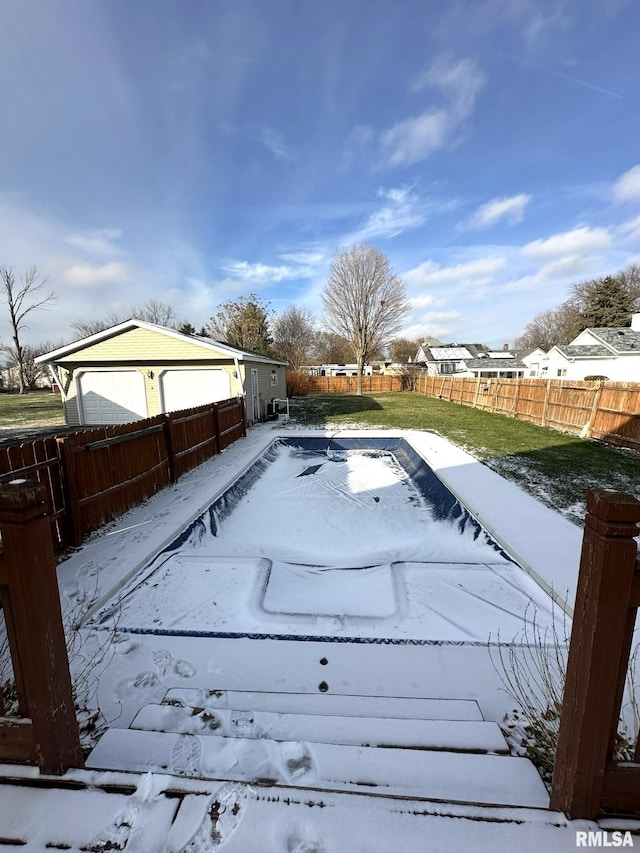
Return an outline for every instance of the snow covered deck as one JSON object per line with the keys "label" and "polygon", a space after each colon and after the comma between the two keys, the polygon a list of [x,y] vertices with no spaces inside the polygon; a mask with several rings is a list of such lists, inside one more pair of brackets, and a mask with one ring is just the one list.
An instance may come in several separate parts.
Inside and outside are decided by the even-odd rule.
{"label": "snow covered deck", "polygon": [[[473,843],[473,849],[523,848],[557,850],[574,848],[576,825],[546,811],[547,794],[529,762],[509,755],[497,725],[511,702],[500,689],[487,650],[489,632],[508,642],[520,629],[530,599],[546,620],[552,614],[546,590],[569,590],[567,609],[572,604],[581,539],[579,530],[444,440],[427,433],[383,433],[407,439],[491,535],[433,527],[420,496],[391,463],[373,485],[366,472],[376,456],[329,460],[313,473],[308,459],[280,481],[277,504],[288,522],[277,527],[273,487],[262,505],[263,522],[257,526],[253,491],[220,525],[217,536],[187,537],[186,549],[166,551],[181,530],[201,528],[197,520],[279,435],[301,434],[264,426],[98,534],[58,567],[63,604],[81,610],[93,601],[78,667],[106,635],[111,639],[97,698],[110,727],[89,760],[89,770],[68,772],[65,780],[91,790],[29,791],[6,784],[0,812],[3,832],[36,848],[41,841],[79,845],[127,842],[127,849],[206,850],[212,837],[227,850],[331,849],[370,850],[420,849],[432,838],[451,850]],[[316,512],[318,497],[310,494],[325,474],[345,492],[333,527],[294,530],[309,499]],[[33,817],[52,809],[67,818],[36,832]],[[321,556],[320,567],[306,563],[310,551]],[[328,510],[336,498],[320,485]],[[210,582],[212,559],[218,570],[217,584]],[[69,816],[90,810],[82,824]],[[38,772],[24,769],[20,774],[35,781]],[[518,560],[524,572],[507,559],[502,550]],[[17,770],[4,766],[5,783]]]}

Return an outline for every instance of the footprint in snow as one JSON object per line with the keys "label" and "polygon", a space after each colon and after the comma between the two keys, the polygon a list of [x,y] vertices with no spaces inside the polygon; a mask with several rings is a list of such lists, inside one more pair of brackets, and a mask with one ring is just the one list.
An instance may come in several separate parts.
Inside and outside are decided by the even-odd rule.
{"label": "footprint in snow", "polygon": [[200,774],[202,750],[200,740],[196,735],[184,734],[177,737],[171,753],[171,768],[176,775],[191,776]]}
{"label": "footprint in snow", "polygon": [[283,746],[283,756],[285,760],[286,771],[289,779],[297,779],[306,775],[314,770],[314,766],[313,757],[307,743],[285,743]]}
{"label": "footprint in snow", "polygon": [[119,682],[114,689],[117,697],[122,700],[128,700],[135,696],[135,701],[140,702],[144,701],[156,703],[161,701],[166,692],[166,687],[161,682],[157,674],[149,671],[140,673],[136,676]]}
{"label": "footprint in snow", "polygon": [[179,853],[212,853],[224,845],[235,830],[244,816],[246,799],[251,789],[238,783],[229,782],[222,785],[213,797],[204,819],[187,845],[182,848]]}
{"label": "footprint in snow", "polygon": [[171,669],[177,675],[182,678],[192,678],[196,673],[195,667],[187,661],[183,660],[174,660],[171,655],[167,650],[154,650],[152,653],[152,660],[157,670],[160,677],[166,676]]}
{"label": "footprint in snow", "polygon": [[196,670],[194,666],[187,661],[183,660],[179,660],[174,662],[173,671],[179,676],[183,678],[192,678],[196,674]]}
{"label": "footprint in snow", "polygon": [[138,646],[138,644],[134,642],[130,636],[123,634],[115,634],[113,638],[114,651],[119,654],[127,654],[135,650]]}
{"label": "footprint in snow", "polygon": [[153,663],[157,670],[160,677],[165,676],[171,665],[172,658],[170,653],[165,650],[154,650],[151,655]]}
{"label": "footprint in snow", "polygon": [[316,833],[295,829],[287,837],[285,843],[285,849],[286,853],[329,853],[326,847],[319,839],[310,837]]}

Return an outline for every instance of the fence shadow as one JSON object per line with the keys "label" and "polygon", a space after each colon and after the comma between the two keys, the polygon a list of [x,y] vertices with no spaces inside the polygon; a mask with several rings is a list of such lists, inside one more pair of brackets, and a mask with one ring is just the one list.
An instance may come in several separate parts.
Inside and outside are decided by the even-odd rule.
{"label": "fence shadow", "polygon": [[298,423],[327,423],[332,421],[334,417],[372,411],[380,411],[384,408],[375,398],[365,395],[359,396],[351,394],[334,394],[329,397],[325,396],[319,397],[312,395],[301,398],[292,398],[291,403],[291,410],[293,415]]}

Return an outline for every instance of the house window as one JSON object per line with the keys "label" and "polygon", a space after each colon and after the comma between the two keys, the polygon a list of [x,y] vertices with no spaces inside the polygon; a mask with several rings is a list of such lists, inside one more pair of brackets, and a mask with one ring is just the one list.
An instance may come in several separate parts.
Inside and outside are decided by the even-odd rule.
{"label": "house window", "polygon": [[567,370],[565,369],[557,369],[557,377],[565,377],[567,373]]}
{"label": "house window", "polygon": [[439,365],[439,372],[442,374],[451,374],[455,373],[455,363],[444,362]]}
{"label": "house window", "polygon": [[277,384],[277,374],[275,370],[271,370],[271,386],[276,386]]}

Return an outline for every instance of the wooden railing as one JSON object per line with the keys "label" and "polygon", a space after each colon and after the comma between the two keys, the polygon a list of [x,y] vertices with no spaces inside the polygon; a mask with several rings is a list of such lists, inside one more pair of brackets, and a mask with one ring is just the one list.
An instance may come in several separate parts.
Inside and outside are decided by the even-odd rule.
{"label": "wooden railing", "polygon": [[596,819],[601,809],[640,812],[640,749],[637,745],[633,762],[614,761],[613,754],[628,668],[637,609],[640,605],[640,570],[636,540],[640,518],[640,501],[628,495],[596,489],[587,495],[587,512],[572,629],[550,807],[563,811],[571,818]]}
{"label": "wooden railing", "polygon": [[18,702],[19,718],[5,717],[0,695],[0,761],[17,761],[38,764],[43,773],[61,774],[71,767],[82,767],[84,762],[78,733],[56,575],[56,567],[49,521],[46,516],[47,497],[44,485],[35,481],[20,480],[0,487],[0,530],[2,538],[2,551],[0,555],[0,598],[4,614]]}
{"label": "wooden railing", "polygon": [[12,447],[0,449],[0,485],[18,477],[37,480],[45,486],[47,515],[50,521],[55,550],[80,545],[83,536],[148,498],[167,485],[246,434],[243,400],[232,399],[125,424],[84,429],[57,439],[52,438]]}

